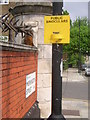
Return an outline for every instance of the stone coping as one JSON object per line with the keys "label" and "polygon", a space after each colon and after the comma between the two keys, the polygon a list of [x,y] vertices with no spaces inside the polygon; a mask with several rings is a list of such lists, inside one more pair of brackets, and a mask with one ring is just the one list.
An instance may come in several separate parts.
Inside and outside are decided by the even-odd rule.
{"label": "stone coping", "polygon": [[18,5],[20,6],[16,6],[12,9],[9,9],[9,11],[13,14],[11,15],[15,15],[13,16],[20,15],[31,14],[35,15],[33,14],[39,14],[44,15],[42,14],[47,15],[52,15],[52,6],[36,5]]}
{"label": "stone coping", "polygon": [[0,50],[4,50],[13,51],[21,51],[34,52],[38,51],[37,47],[23,44],[18,44],[11,42],[6,42],[0,41]]}

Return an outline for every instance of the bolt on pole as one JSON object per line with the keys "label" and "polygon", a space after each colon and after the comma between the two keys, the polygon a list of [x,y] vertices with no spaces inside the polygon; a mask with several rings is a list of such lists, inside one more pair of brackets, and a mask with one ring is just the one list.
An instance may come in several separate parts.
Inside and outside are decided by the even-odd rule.
{"label": "bolt on pole", "polygon": [[[62,44],[58,44],[54,43],[53,45],[52,43],[52,101],[51,108],[52,106],[51,113],[51,114],[49,118],[48,119],[48,120],[54,118],[52,119],[59,120],[65,120],[64,116],[62,114],[62,81],[61,70],[61,66],[60,68],[62,58],[63,50],[63,46]],[[53,2],[53,15],[61,15],[62,13],[63,1],[61,2]]]}

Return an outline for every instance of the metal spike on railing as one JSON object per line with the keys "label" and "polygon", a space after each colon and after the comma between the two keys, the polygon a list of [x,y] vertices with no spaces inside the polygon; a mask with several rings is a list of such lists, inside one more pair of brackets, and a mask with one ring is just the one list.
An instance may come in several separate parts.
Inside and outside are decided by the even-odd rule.
{"label": "metal spike on railing", "polygon": [[12,24],[15,25],[19,22],[19,19],[17,20]]}
{"label": "metal spike on railing", "polygon": [[0,25],[1,23],[0,27],[2,28],[2,32],[7,32],[9,30],[13,30],[15,32],[15,36],[16,35],[20,32],[22,35],[22,39],[23,38],[26,36],[24,35],[23,34],[25,34],[29,35],[33,37],[32,32],[31,34],[32,28],[32,26],[30,25],[25,25],[25,23],[23,23],[23,20],[20,25],[17,25],[17,24],[19,21],[19,19],[14,22],[13,21],[14,17],[13,16],[10,20],[10,16],[11,14],[10,13],[6,13],[6,14],[0,17]]}

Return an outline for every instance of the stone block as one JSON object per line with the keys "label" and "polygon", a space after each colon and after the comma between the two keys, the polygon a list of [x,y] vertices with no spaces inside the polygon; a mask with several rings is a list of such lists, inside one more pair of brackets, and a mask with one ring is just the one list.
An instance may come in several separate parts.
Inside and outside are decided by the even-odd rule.
{"label": "stone block", "polygon": [[44,16],[43,15],[39,17],[39,28],[45,29],[44,28]]}
{"label": "stone block", "polygon": [[43,74],[43,88],[46,87],[44,88],[48,87],[52,87],[51,86],[52,81],[51,83],[52,80],[52,74]]}
{"label": "stone block", "polygon": [[51,101],[51,87],[47,87],[49,88],[38,88],[37,93],[37,100],[40,102],[46,102]]}
{"label": "stone block", "polygon": [[22,44],[23,43],[23,39],[22,38],[21,33],[18,33],[16,37],[15,36],[15,40],[14,40],[16,44]]}
{"label": "stone block", "polygon": [[31,23],[31,21],[34,22],[36,22],[34,21],[38,22],[38,26],[39,28],[43,28],[44,30],[44,15],[23,15],[23,19],[26,21],[24,21],[25,23],[30,21]]}
{"label": "stone block", "polygon": [[38,45],[38,49],[39,53],[38,51],[38,57],[39,59],[43,58],[43,45]]}
{"label": "stone block", "polygon": [[52,86],[51,85],[52,76],[51,78],[52,75],[50,74],[38,74],[38,78],[37,87],[40,88],[44,88]]}
{"label": "stone block", "polygon": [[[21,2],[21,1],[25,2],[22,4],[28,5],[26,4],[31,5],[37,5],[50,6],[52,5],[51,0],[39,0],[37,3],[37,0],[30,0],[30,3],[28,0],[20,0],[19,4],[22,5],[20,4]],[[41,2],[40,3],[40,1],[41,1]]]}
{"label": "stone block", "polygon": [[39,55],[38,53],[38,58],[46,58],[44,59],[48,58],[46,59],[52,59],[52,45],[40,45],[39,43],[38,47]]}
{"label": "stone block", "polygon": [[44,44],[44,29],[39,29],[38,32],[38,44]]}
{"label": "stone block", "polygon": [[41,103],[40,102],[39,107],[41,111],[41,113],[40,117],[43,118],[48,118],[50,116],[51,112],[51,102],[43,102],[45,103]]}
{"label": "stone block", "polygon": [[51,74],[52,70],[52,63],[51,59],[39,59],[38,62],[38,73],[43,73],[46,74],[44,73]]}
{"label": "stone block", "polygon": [[44,58],[51,58],[52,60],[52,45],[44,45],[43,48],[43,54]]}
{"label": "stone block", "polygon": [[37,88],[40,89],[38,88],[43,88],[43,78],[42,80],[43,74],[37,74]]}
{"label": "stone block", "polygon": [[20,16],[16,17],[16,20],[20,19],[19,20],[17,23],[17,26],[19,26],[23,20],[23,16]]}
{"label": "stone block", "polygon": [[33,44],[37,47],[38,46],[37,43],[37,33],[34,32],[33,35]]}

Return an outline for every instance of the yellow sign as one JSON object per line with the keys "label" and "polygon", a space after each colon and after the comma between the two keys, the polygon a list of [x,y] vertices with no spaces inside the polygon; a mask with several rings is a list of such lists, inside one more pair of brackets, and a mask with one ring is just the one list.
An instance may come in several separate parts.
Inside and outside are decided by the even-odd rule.
{"label": "yellow sign", "polygon": [[59,16],[45,16],[44,21],[44,42],[45,44],[54,43],[64,43],[62,44],[66,43],[70,43],[70,16],[68,15],[63,15]]}

